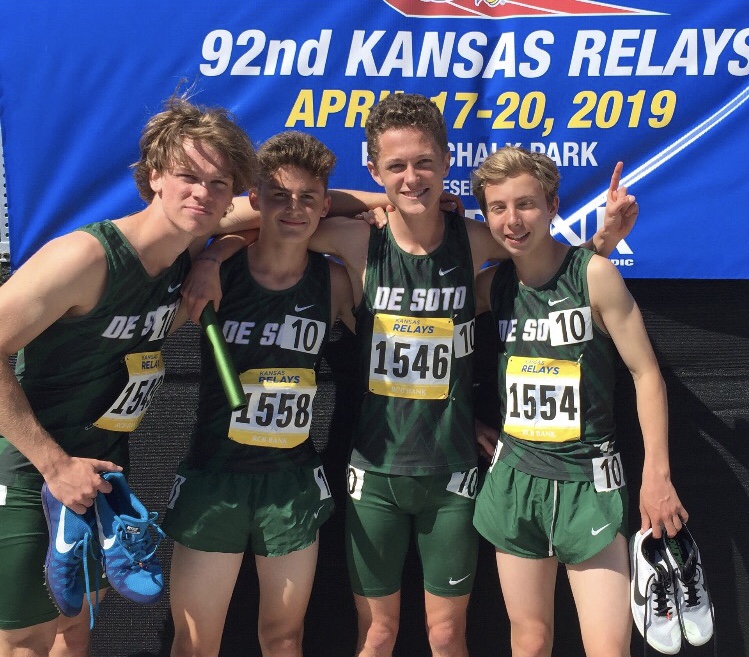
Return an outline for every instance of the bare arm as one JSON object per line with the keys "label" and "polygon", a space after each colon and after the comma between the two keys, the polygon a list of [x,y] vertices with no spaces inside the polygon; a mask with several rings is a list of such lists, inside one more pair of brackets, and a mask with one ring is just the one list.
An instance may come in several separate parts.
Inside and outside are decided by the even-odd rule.
{"label": "bare arm", "polygon": [[[242,233],[225,235],[213,241],[206,250],[194,258],[190,273],[182,287],[182,297],[187,306],[187,312],[191,320],[198,323],[200,315],[208,302],[212,300],[217,311],[222,296],[219,273],[221,263],[239,250],[257,239],[258,231],[246,231]],[[366,248],[369,232],[369,226],[367,222],[341,217],[332,217],[322,220],[309,242],[308,249],[336,256],[344,261],[349,272],[356,296],[357,285],[354,279],[357,275],[348,262],[357,262],[356,251],[361,250],[361,273],[357,278],[362,279],[364,265],[366,261]],[[359,281],[357,302],[361,297],[363,286]]]}
{"label": "bare arm", "polygon": [[351,283],[347,272],[344,267],[333,261],[329,260],[330,271],[331,275],[331,298],[332,320],[339,319],[353,332],[355,332],[355,320],[352,313],[354,304]]}
{"label": "bare arm", "polygon": [[[389,202],[386,194],[379,192],[369,192],[357,190],[331,189],[329,193],[331,198],[330,216],[341,216],[352,217],[377,208],[385,207]],[[234,198],[232,202],[233,210],[222,219],[219,225],[218,234],[234,233],[260,228],[260,212],[252,207],[248,196],[240,196]]]}
{"label": "bare arm", "polygon": [[223,235],[214,239],[206,249],[193,255],[191,269],[181,289],[184,312],[183,322],[189,317],[193,322],[198,323],[201,313],[209,301],[213,301],[215,309],[218,310],[222,296],[219,272],[221,264],[238,251],[255,242],[259,234],[259,230],[255,229]]}
{"label": "bare arm", "polygon": [[588,269],[588,280],[591,304],[596,322],[610,334],[625,364],[632,374],[635,386],[638,415],[642,432],[645,452],[640,501],[642,531],[652,526],[654,537],[660,538],[662,526],[670,536],[674,535],[688,519],[688,514],[682,505],[671,481],[668,451],[668,417],[665,385],[639,310],[615,266],[603,258],[593,257]]}
{"label": "bare arm", "polygon": [[97,491],[111,492],[111,485],[99,477],[99,472],[122,469],[112,462],[70,457],[41,425],[32,410],[8,363],[8,358],[37,337],[54,322],[63,317],[84,315],[98,303],[107,282],[107,271],[103,250],[94,238],[84,233],[73,233],[53,241],[41,249],[0,288],[0,361],[0,431],[41,473],[55,497],[76,512],[82,512],[92,504]]}
{"label": "bare arm", "polygon": [[490,294],[492,282],[496,271],[496,266],[483,269],[477,276],[475,285],[476,307],[476,316],[491,310]]}
{"label": "bare arm", "polygon": [[[260,217],[259,212],[252,207],[248,195],[233,198],[233,211],[222,219],[218,231],[222,236],[214,240],[204,252],[194,257],[191,271],[182,287],[182,294],[188,317],[197,323],[203,309],[211,299],[218,310],[222,296],[218,272],[220,264],[241,249],[257,240]],[[360,215],[368,210],[385,206],[389,202],[385,193],[350,190],[330,190],[331,204],[329,215],[337,220],[327,219],[319,224],[326,227],[321,238],[318,230],[310,245],[311,250],[345,257],[338,245],[339,241],[330,229],[347,221],[346,217]],[[359,221],[363,225],[368,237],[368,221]],[[345,243],[341,250],[348,252]],[[366,247],[363,256],[366,262]],[[370,217],[369,222],[375,221]]]}
{"label": "bare arm", "polygon": [[382,192],[371,192],[356,190],[333,189],[329,191],[331,199],[331,205],[329,213],[332,216],[339,216],[353,217],[361,213],[377,208],[386,206],[389,202],[386,194]]}
{"label": "bare arm", "polygon": [[337,216],[327,218],[321,222],[309,242],[308,248],[314,251],[335,256],[342,261],[348,273],[353,292],[354,304],[358,304],[363,294],[363,282],[366,266],[370,226],[367,222]]}

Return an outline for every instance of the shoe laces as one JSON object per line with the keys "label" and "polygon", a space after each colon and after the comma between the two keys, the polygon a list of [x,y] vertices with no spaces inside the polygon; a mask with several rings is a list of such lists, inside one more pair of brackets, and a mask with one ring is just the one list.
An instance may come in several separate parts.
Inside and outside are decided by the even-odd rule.
{"label": "shoe laces", "polygon": [[[147,570],[165,534],[156,522],[158,512],[151,512],[141,531],[136,534],[127,530],[126,524],[121,518],[117,518],[117,525],[116,532],[120,543],[131,562],[131,569],[143,568]],[[154,542],[153,533],[158,537]]]}
{"label": "shoe laces", "polygon": [[685,603],[687,607],[693,607],[698,605],[700,601],[700,595],[697,587],[703,580],[701,567],[693,557],[690,557],[689,561],[685,564],[683,569],[680,569],[678,575],[685,589]]}
{"label": "shoe laces", "polygon": [[654,612],[657,617],[665,617],[670,620],[674,613],[668,599],[671,592],[672,579],[670,573],[661,564],[653,563],[654,572],[649,577],[646,583],[646,589],[649,589],[653,595],[654,603],[651,610],[651,604],[646,604],[643,628],[643,656],[647,657],[649,644],[647,639],[649,619],[653,617],[650,615]]}
{"label": "shoe laces", "polygon": [[654,600],[653,609],[656,616],[663,617],[670,619],[673,614],[672,608],[669,602],[669,597],[672,593],[671,589],[672,583],[670,575],[664,567],[659,564],[654,564],[654,573],[648,578],[648,585],[652,591]]}
{"label": "shoe laces", "polygon": [[96,619],[99,613],[99,587],[97,586],[95,591],[93,602],[90,582],[90,578],[88,560],[90,554],[95,565],[94,570],[94,581],[97,582],[101,579],[101,555],[97,554],[96,547],[98,544],[93,538],[92,533],[86,533],[83,538],[74,549],[76,556],[82,559],[84,576],[84,585],[89,608],[89,618],[90,620],[89,629],[93,630]]}

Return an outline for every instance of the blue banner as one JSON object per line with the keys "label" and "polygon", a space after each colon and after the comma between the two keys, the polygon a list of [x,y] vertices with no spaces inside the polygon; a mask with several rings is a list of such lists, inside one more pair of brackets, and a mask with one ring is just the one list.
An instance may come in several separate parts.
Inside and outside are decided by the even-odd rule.
{"label": "blue banner", "polygon": [[614,163],[625,161],[624,181],[641,204],[641,215],[633,232],[611,256],[626,278],[749,278],[749,258],[740,239],[745,221],[737,212],[749,194],[749,180],[739,154],[749,151],[749,84],[749,13],[743,0],[710,3],[697,0],[630,0],[617,4],[578,0],[373,0],[310,3],[293,0],[278,3],[178,0],[80,3],[70,0],[0,1],[0,113],[5,161],[12,266],[17,267],[48,239],[91,221],[120,216],[142,208],[127,166],[138,158],[137,143],[142,126],[184,78],[197,86],[196,102],[229,107],[256,143],[283,129],[309,130],[339,155],[332,186],[377,189],[366,169],[363,125],[370,107],[385,94],[397,91],[424,93],[444,110],[454,160],[444,188],[461,195],[471,216],[480,216],[470,192],[470,172],[492,149],[510,142],[545,152],[556,161],[562,174],[561,206],[554,230],[572,244],[588,238],[596,230]]}

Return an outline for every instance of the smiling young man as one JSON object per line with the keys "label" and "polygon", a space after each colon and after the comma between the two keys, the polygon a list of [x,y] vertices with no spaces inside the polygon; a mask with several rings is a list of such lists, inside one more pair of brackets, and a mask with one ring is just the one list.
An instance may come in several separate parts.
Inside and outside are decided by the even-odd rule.
{"label": "smiling young man", "polygon": [[289,131],[270,138],[259,148],[260,177],[248,200],[261,217],[258,241],[229,258],[221,267],[223,295],[218,316],[234,364],[239,369],[249,408],[231,412],[206,343],[202,344],[203,366],[196,426],[188,453],[178,471],[163,527],[175,541],[171,570],[171,606],[175,629],[172,657],[217,656],[227,611],[246,549],[254,552],[259,582],[258,638],[264,657],[301,657],[304,616],[314,580],[318,549],[318,529],[332,513],[333,502],[321,461],[310,438],[317,369],[333,323],[339,317],[353,330],[351,283],[343,267],[320,254],[307,251],[308,241],[329,209],[328,179],[335,162],[334,154],[313,136]]}
{"label": "smiling young man", "polygon": [[[141,157],[133,169],[138,191],[148,204],[145,209],[122,218],[91,224],[47,243],[0,288],[0,353],[0,563],[3,585],[0,589],[0,653],[5,657],[49,655],[62,656],[87,655],[89,617],[84,600],[77,601],[84,610],[70,618],[61,618],[44,585],[45,558],[50,540],[40,497],[43,482],[59,502],[80,516],[93,529],[92,506],[97,493],[112,491],[100,474],[128,468],[128,436],[147,409],[150,394],[133,404],[131,381],[147,380],[150,390],[156,390],[164,373],[159,350],[179,305],[180,286],[190,266],[189,247],[201,248],[231,206],[233,196],[248,189],[254,169],[254,151],[248,138],[223,109],[200,108],[176,96],[146,124],[140,141]],[[18,351],[16,377],[8,365],[8,357]],[[73,567],[73,580],[84,556],[80,554]]]}
{"label": "smiling young man", "polygon": [[[477,312],[491,311],[500,339],[499,386],[503,423],[491,465],[477,500],[474,526],[494,545],[502,590],[511,624],[512,657],[542,657],[551,655],[553,640],[554,592],[558,563],[565,563],[576,605],[587,657],[624,657],[629,654],[631,630],[627,544],[627,493],[613,420],[614,368],[617,351],[634,378],[645,452],[640,503],[643,531],[652,528],[653,536],[675,535],[688,517],[670,480],[667,440],[667,409],[665,387],[638,308],[615,266],[606,259],[552,239],[549,228],[558,209],[559,172],[547,155],[507,146],[492,154],[474,173],[473,189],[494,239],[513,260],[482,271],[476,281]],[[621,165],[617,165],[610,193],[616,191]]]}

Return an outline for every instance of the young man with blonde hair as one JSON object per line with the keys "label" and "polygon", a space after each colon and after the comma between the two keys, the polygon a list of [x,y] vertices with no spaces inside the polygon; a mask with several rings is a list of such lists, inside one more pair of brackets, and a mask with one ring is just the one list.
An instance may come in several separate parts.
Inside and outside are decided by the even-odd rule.
{"label": "young man with blonde hair", "polygon": [[[128,440],[164,376],[160,348],[168,333],[180,302],[180,287],[190,266],[190,250],[201,249],[232,205],[232,197],[248,189],[255,169],[254,151],[248,137],[223,109],[198,107],[183,97],[174,97],[145,125],[140,142],[141,158],[134,168],[136,184],[148,207],[128,216],[89,225],[47,243],[0,288],[0,434],[0,562],[3,572],[0,593],[0,652],[4,657],[77,656],[88,654],[89,614],[82,589],[76,584],[86,555],[82,543],[69,544],[66,531],[77,519],[88,532],[96,532],[92,506],[98,493],[111,493],[112,486],[100,475],[128,468]],[[50,593],[70,618],[60,616],[43,583],[47,547],[70,568]],[[50,537],[39,495],[44,482],[61,517],[55,536]],[[15,377],[7,358],[18,351]],[[57,576],[47,568],[48,582]]]}
{"label": "young man with blonde hair", "polygon": [[483,429],[496,443],[492,463],[477,500],[474,523],[479,532],[495,545],[500,582],[511,624],[512,657],[547,657],[552,654],[555,580],[559,563],[565,563],[577,610],[587,657],[628,656],[631,630],[627,541],[627,491],[613,418],[613,395],[617,351],[633,376],[645,452],[640,501],[641,527],[659,538],[663,530],[673,537],[688,517],[671,482],[667,442],[667,408],[665,386],[637,306],[615,266],[605,258],[554,240],[549,227],[559,208],[559,172],[548,156],[509,146],[492,154],[474,173],[473,189],[494,240],[510,254],[511,260],[480,272],[476,284],[477,312],[491,311],[499,339],[499,384],[502,424],[498,439],[496,429]]}

